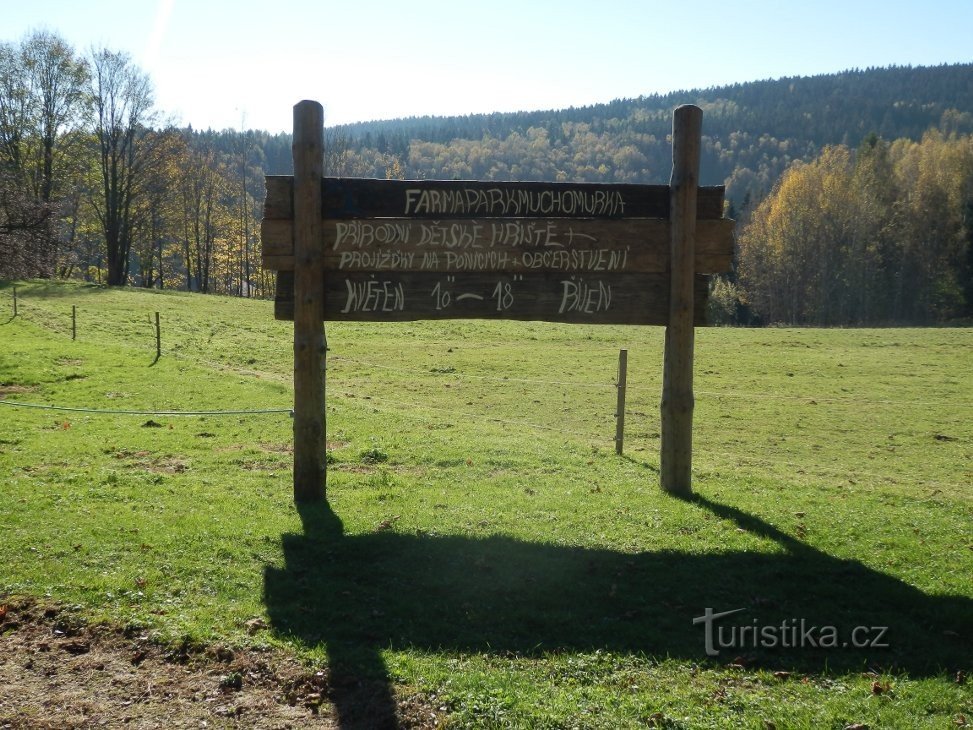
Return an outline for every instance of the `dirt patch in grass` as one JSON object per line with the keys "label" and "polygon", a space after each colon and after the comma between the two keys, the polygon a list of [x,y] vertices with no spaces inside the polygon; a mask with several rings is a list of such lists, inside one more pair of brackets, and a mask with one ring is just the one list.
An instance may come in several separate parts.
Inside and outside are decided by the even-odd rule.
{"label": "dirt patch in grass", "polygon": [[257,445],[261,450],[270,453],[286,454],[293,453],[293,445],[289,443],[268,443],[262,442]]}
{"label": "dirt patch in grass", "polygon": [[28,393],[36,391],[36,387],[13,384],[0,384],[0,399],[4,399],[7,395]]}
{"label": "dirt patch in grass", "polygon": [[189,462],[181,458],[176,457],[158,456],[147,450],[138,450],[120,449],[112,452],[116,459],[129,461],[131,465],[154,473],[177,474],[185,472],[189,467]]}
{"label": "dirt patch in grass", "polygon": [[[329,671],[310,667],[278,650],[261,651],[223,646],[162,646],[142,633],[105,625],[88,625],[79,611],[43,603],[32,599],[0,596],[0,728],[56,728],[63,729],[109,727],[148,728],[272,728],[339,727],[329,697]],[[400,727],[422,727],[434,713],[413,694],[400,702]]]}
{"label": "dirt patch in grass", "polygon": [[161,457],[154,460],[144,467],[149,471],[157,473],[174,474],[179,474],[185,472],[189,467],[189,463],[185,460],[174,457]]}

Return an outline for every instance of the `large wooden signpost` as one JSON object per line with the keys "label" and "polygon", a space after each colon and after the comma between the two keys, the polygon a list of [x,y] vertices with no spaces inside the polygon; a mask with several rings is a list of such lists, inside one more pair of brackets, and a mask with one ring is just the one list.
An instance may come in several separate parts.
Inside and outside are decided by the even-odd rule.
{"label": "large wooden signpost", "polygon": [[646,185],[457,181],[404,181],[322,178],[323,112],[319,103],[304,101],[294,108],[294,177],[268,176],[262,235],[264,267],[277,271],[276,318],[295,321],[295,418],[294,495],[299,502],[323,498],[325,485],[324,320],[387,321],[458,318],[514,319],[580,323],[666,325],[666,341],[662,410],[661,483],[665,490],[687,495],[691,490],[693,327],[705,324],[708,275],[729,271],[733,250],[733,221],[723,218],[723,188],[697,186],[702,112],[692,105],[676,109],[673,124],[673,169],[670,185]]}

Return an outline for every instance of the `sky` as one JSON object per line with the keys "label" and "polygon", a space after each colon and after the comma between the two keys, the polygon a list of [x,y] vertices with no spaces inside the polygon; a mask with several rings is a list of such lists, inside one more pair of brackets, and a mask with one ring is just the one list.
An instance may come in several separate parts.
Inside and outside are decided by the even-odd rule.
{"label": "sky", "polygon": [[82,54],[99,47],[128,53],[153,82],[157,108],[173,122],[201,129],[248,128],[279,132],[292,130],[292,106],[304,98],[324,104],[326,125],[424,115],[444,116],[576,107],[626,98],[774,78],[817,75],[855,68],[972,62],[973,54],[973,0],[735,0],[373,0],[0,0],[0,41],[17,43],[33,30],[55,31]]}

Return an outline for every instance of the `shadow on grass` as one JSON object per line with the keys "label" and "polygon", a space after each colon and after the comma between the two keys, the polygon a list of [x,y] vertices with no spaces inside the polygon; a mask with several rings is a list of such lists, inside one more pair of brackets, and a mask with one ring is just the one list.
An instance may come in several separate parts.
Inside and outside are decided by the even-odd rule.
{"label": "shadow on grass", "polygon": [[659,474],[659,465],[648,462],[644,459],[631,456],[628,454],[623,454],[620,458],[636,466],[655,473]]}
{"label": "shadow on grass", "polygon": [[[329,659],[330,691],[342,727],[396,727],[392,686],[381,656],[382,649],[529,655],[566,651],[606,650],[704,662],[704,626],[692,624],[709,607],[715,612],[745,608],[741,613],[713,622],[715,663],[733,662],[741,655],[757,666],[792,671],[856,671],[874,667],[908,672],[919,677],[969,665],[973,601],[963,597],[932,596],[856,562],[837,559],[803,544],[759,518],[698,496],[691,503],[739,528],[777,542],[779,552],[690,553],[665,551],[639,553],[528,543],[505,537],[421,536],[386,531],[345,537],[340,519],[325,505],[299,507],[305,534],[282,536],[286,566],[265,570],[265,600],[274,632],[308,646],[325,645]],[[756,648],[752,637],[736,634],[738,645],[730,649],[730,627],[792,626],[779,634],[778,643],[799,643],[801,618],[807,627],[835,627],[840,641],[849,641],[856,626],[869,627],[855,638],[887,644],[883,647]]]}

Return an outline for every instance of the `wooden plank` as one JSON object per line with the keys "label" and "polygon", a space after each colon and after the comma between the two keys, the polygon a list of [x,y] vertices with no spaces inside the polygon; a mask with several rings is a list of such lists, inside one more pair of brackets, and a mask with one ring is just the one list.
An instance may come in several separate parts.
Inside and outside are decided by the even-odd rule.
{"label": "wooden plank", "polygon": [[274,314],[276,320],[293,321],[294,317],[294,280],[295,274],[293,270],[277,272],[275,283]]}
{"label": "wooden plank", "polygon": [[[425,271],[456,272],[473,270],[524,273],[538,269],[575,273],[609,271],[644,272],[648,273],[668,271],[670,254],[670,221],[657,219],[463,219],[441,222],[398,218],[361,221],[325,221],[323,234],[324,264],[327,271]],[[697,227],[696,271],[700,273],[725,273],[732,265],[734,220],[700,220]],[[293,227],[289,221],[265,220],[262,225],[263,266],[272,270],[293,270]]]}
{"label": "wooden plank", "polygon": [[263,218],[268,219],[293,220],[294,215],[293,202],[293,186],[294,180],[293,176],[265,176],[265,187],[266,191]]}
{"label": "wooden plank", "polygon": [[[423,319],[505,319],[597,324],[665,325],[669,316],[669,279],[667,274],[614,274],[603,276],[563,276],[537,273],[505,276],[480,273],[467,273],[454,276],[428,272],[375,274],[356,272],[328,275],[324,283],[325,319],[329,321],[409,321]],[[293,316],[293,276],[291,272],[279,272],[275,317],[286,320]],[[708,277],[698,276],[694,283],[697,318],[696,325],[705,325]]]}
{"label": "wooden plank", "polygon": [[[323,178],[322,209],[325,217],[338,219],[400,217],[421,217],[438,219],[490,217],[604,217],[669,218],[669,186],[658,185],[528,182],[448,181],[409,181],[348,178]],[[278,220],[291,218],[293,214],[293,178],[289,176],[267,176],[264,218]],[[724,187],[700,187],[698,198],[698,217],[702,219],[720,219],[723,215]]]}
{"label": "wooden plank", "polygon": [[694,285],[698,277],[694,275],[698,180],[700,163],[702,112],[698,106],[684,105],[676,109],[673,118],[673,164],[671,182],[671,269],[669,311],[665,337],[663,376],[663,391],[661,404],[660,483],[665,491],[685,497],[691,496],[692,426],[694,405],[693,382],[694,336]]}
{"label": "wooden plank", "polygon": [[261,220],[261,241],[262,253],[263,257],[274,256],[293,256],[294,244],[294,227],[292,219],[266,219]]}

